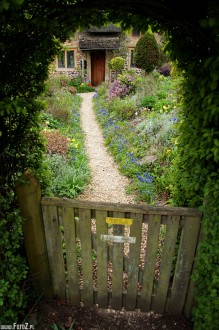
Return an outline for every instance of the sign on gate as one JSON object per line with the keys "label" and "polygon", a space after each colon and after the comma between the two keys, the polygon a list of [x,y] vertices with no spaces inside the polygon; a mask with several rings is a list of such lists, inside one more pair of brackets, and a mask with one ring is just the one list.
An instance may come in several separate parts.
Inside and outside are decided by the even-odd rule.
{"label": "sign on gate", "polygon": [[106,223],[116,225],[132,225],[133,221],[132,219],[126,218],[118,218],[110,217],[106,217]]}
{"label": "sign on gate", "polygon": [[103,235],[102,233],[101,238],[101,240],[106,241],[117,243],[136,243],[136,237],[132,237],[128,236],[129,237],[123,236],[119,236],[107,235]]}

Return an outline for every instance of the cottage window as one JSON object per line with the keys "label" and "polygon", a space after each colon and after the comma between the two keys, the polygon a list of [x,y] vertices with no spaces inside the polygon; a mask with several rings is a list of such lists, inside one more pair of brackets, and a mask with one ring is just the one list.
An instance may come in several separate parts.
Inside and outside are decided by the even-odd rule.
{"label": "cottage window", "polygon": [[71,69],[75,67],[75,51],[73,50],[70,50],[66,51],[62,51],[58,56],[58,69]]}
{"label": "cottage window", "polygon": [[67,51],[67,68],[74,68],[74,52],[72,49],[71,51]]}
{"label": "cottage window", "polygon": [[58,68],[64,68],[65,66],[65,52],[63,51],[59,54],[58,59]]}

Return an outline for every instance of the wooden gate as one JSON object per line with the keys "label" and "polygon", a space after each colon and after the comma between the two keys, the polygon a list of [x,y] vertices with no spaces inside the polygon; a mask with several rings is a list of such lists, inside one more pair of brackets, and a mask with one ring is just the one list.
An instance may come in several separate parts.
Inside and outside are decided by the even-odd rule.
{"label": "wooden gate", "polygon": [[66,298],[77,304],[81,302],[86,306],[92,306],[96,304],[101,307],[110,307],[120,310],[123,306],[127,310],[139,309],[143,311],[148,311],[152,310],[158,313],[180,314],[187,305],[191,303],[189,283],[200,229],[200,214],[195,210],[181,208],[151,207],[135,205],[82,202],[52,198],[42,198],[42,207],[49,263],[51,272],[53,295]]}
{"label": "wooden gate", "polygon": [[28,259],[32,271],[33,279],[38,290],[51,297],[61,297],[69,300],[76,305],[92,306],[96,303],[99,307],[132,310],[153,311],[157,313],[181,314],[183,312],[186,317],[190,317],[194,299],[193,295],[194,285],[191,279],[200,232],[201,214],[198,210],[186,208],[156,207],[142,205],[98,203],[56,198],[41,198],[39,183],[33,178],[30,185],[22,185],[16,189],[21,213],[26,219],[24,230],[25,241]]}

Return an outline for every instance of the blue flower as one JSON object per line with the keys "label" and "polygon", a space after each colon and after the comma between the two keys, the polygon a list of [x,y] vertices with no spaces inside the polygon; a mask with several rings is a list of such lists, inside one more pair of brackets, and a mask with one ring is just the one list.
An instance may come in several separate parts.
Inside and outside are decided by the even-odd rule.
{"label": "blue flower", "polygon": [[170,120],[175,123],[179,121],[177,117],[175,117]]}

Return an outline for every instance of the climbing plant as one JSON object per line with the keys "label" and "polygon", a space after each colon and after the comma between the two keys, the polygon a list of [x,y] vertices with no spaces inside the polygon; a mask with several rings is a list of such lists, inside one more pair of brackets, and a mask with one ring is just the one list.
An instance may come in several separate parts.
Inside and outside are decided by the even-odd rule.
{"label": "climbing plant", "polygon": [[[97,1],[89,0],[0,0],[0,114],[1,118],[0,125],[0,154],[1,212],[4,225],[1,231],[0,260],[4,266],[0,275],[0,314],[5,322],[14,321],[19,309],[23,304],[24,297],[18,294],[18,288],[22,288],[22,283],[25,272],[20,273],[20,268],[26,269],[18,251],[23,241],[12,236],[14,226],[20,228],[20,218],[16,211],[14,192],[15,181],[26,168],[39,169],[42,147],[38,125],[38,114],[42,106],[34,100],[43,90],[48,73],[48,67],[59,50],[60,42],[68,38],[71,32],[76,31],[79,26],[102,25],[104,21],[119,21],[124,29],[134,26],[143,32],[147,31],[149,23],[156,31],[164,31],[168,40],[167,48],[172,59],[177,61],[180,68],[184,70],[184,80],[183,107],[177,156],[172,172],[172,176],[176,184],[173,193],[173,202],[177,205],[201,207],[203,211],[203,241],[198,252],[197,265],[194,277],[196,284],[196,303],[194,311],[194,328],[198,330],[206,329],[213,330],[219,329],[219,276],[218,272],[219,254],[218,242],[219,232],[218,199],[219,171],[219,133],[218,129],[219,111],[218,74],[219,70],[219,9],[217,0],[210,0],[199,2],[187,0],[179,1],[165,0],[141,0],[137,2],[133,0],[101,0]],[[22,240],[22,233],[19,229],[17,234]],[[7,300],[6,293],[11,298]],[[8,264],[14,265],[9,269]],[[20,297],[17,304],[16,297]]]}

